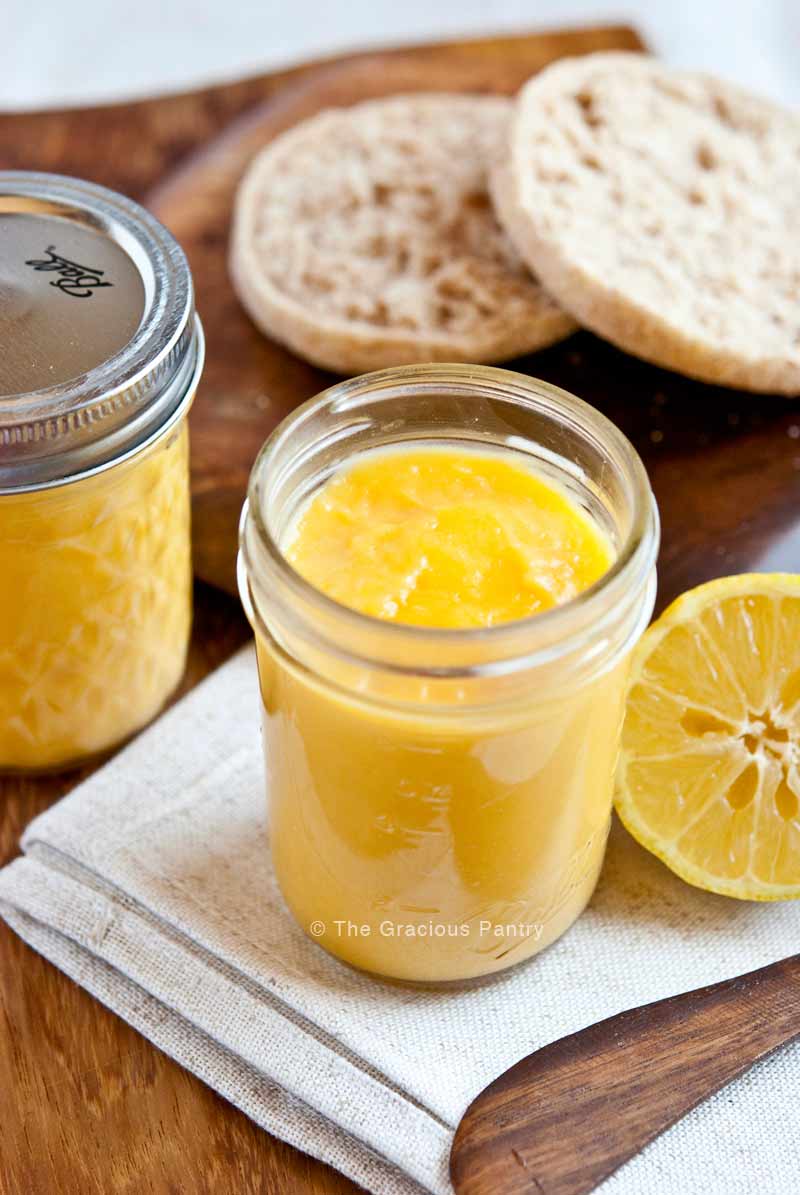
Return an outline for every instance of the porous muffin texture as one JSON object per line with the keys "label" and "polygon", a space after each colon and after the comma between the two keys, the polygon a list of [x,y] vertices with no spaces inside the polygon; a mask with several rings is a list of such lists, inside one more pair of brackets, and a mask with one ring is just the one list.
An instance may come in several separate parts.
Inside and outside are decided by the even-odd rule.
{"label": "porous muffin texture", "polygon": [[759,392],[800,394],[800,117],[715,78],[670,70],[648,56],[611,52],[560,61],[532,79],[520,93],[503,159],[494,168],[491,187],[497,213],[520,253],[548,289],[578,321],[634,355],[698,379]]}
{"label": "porous muffin texture", "polygon": [[488,362],[508,359],[556,342],[574,330],[575,324],[531,275],[495,217],[488,194],[488,167],[505,143],[512,103],[499,97],[417,93],[328,110],[294,127],[267,146],[251,164],[237,195],[231,251],[231,274],[241,301],[261,330],[316,364],[345,374],[408,363],[442,360]]}

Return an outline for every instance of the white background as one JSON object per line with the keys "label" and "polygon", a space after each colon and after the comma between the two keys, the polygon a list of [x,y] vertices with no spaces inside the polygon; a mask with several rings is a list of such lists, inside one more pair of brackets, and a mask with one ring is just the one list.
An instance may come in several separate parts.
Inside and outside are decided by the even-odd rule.
{"label": "white background", "polygon": [[613,0],[283,0],[224,0],[206,4],[195,0],[0,0],[0,110],[93,102],[185,88],[205,82],[225,80],[341,49],[496,31],[518,31],[590,21],[627,20],[636,24],[655,50],[671,63],[710,69],[800,108],[800,0],[640,0],[615,4]]}

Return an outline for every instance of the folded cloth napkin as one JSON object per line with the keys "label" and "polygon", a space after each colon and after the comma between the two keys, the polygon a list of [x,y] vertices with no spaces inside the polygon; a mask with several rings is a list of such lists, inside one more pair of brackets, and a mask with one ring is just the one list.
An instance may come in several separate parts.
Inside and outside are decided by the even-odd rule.
{"label": "folded cloth napkin", "polygon": [[[29,944],[270,1132],[341,1170],[376,1195],[448,1193],[448,1152],[458,1117],[487,1082],[528,1052],[612,1013],[761,966],[800,949],[800,906],[746,904],[702,893],[682,883],[615,826],[601,883],[588,911],[563,939],[529,964],[476,986],[422,989],[380,983],[339,964],[303,935],[285,911],[270,869],[254,660],[250,647],[231,660],[80,787],[27,827],[23,856],[0,872],[0,912]],[[800,1047],[780,1051],[700,1107],[602,1185],[603,1195],[750,1195],[784,1195],[798,1190]]]}

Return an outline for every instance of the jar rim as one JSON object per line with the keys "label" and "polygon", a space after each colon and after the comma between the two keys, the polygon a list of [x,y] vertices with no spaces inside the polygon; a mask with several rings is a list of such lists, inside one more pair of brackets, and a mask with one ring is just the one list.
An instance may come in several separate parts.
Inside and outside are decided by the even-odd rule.
{"label": "jar rim", "polygon": [[141,205],[103,186],[67,176],[21,171],[0,171],[0,212],[13,215],[20,212],[88,230],[119,246],[137,273],[144,293],[144,307],[137,327],[129,340],[85,372],[49,386],[3,395],[0,404],[0,444],[3,449],[0,486],[3,493],[68,481],[117,461],[166,423],[183,400],[186,380],[203,354],[195,311],[193,283],[186,256],[170,232]]}
{"label": "jar rim", "polygon": [[[249,573],[247,526],[252,522],[261,553],[296,598],[335,618],[355,632],[378,632],[392,644],[438,642],[451,648],[511,645],[532,634],[546,641],[541,658],[551,658],[547,648],[556,645],[560,654],[608,600],[643,586],[655,561],[659,539],[658,513],[643,464],[631,442],[613,422],[585,401],[554,385],[523,374],[494,367],[453,364],[425,364],[380,370],[334,384],[299,406],[276,427],[260,450],[252,468],[240,529],[240,549]],[[400,388],[405,395],[438,391],[457,392],[492,391],[498,396],[524,403],[526,397],[550,408],[553,414],[566,415],[579,427],[593,432],[601,446],[620,461],[632,488],[632,515],[630,528],[610,568],[595,582],[569,601],[539,613],[487,627],[443,628],[385,621],[342,604],[306,580],[290,563],[270,529],[260,497],[259,482],[294,429],[329,405],[340,410],[366,396]],[[538,662],[538,652],[523,651],[526,667]],[[501,652],[502,658],[519,658],[520,652]]]}
{"label": "jar rim", "polygon": [[193,355],[187,359],[173,383],[175,398],[162,422],[146,428],[142,437],[121,445],[116,453],[77,472],[45,481],[33,481],[10,487],[0,486],[0,497],[18,496],[51,490],[82,482],[119,465],[123,465],[146,452],[155,444],[170,433],[187,415],[193,404],[204,367],[206,350],[205,333],[199,318],[195,313],[194,320],[194,344]]}

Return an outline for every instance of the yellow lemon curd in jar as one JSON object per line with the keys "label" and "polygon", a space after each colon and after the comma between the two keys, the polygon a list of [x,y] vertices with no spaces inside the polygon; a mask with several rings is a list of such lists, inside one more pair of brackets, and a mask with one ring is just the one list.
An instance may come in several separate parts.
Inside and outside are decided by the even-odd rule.
{"label": "yellow lemon curd in jar", "polygon": [[179,680],[184,667],[191,619],[191,583],[187,428],[186,420],[131,458],[82,479],[34,491],[0,495],[0,769],[51,769],[105,750],[149,722]]}
{"label": "yellow lemon curd in jar", "polygon": [[[583,909],[594,887],[605,850],[626,669],[623,663],[572,692],[532,690],[511,704],[459,709],[456,685],[452,704],[427,708],[423,684],[411,705],[372,699],[367,679],[363,694],[317,677],[259,637],[273,861],[284,897],[300,924],[331,952],[359,968],[399,979],[441,981],[482,975],[528,957],[557,938]],[[573,598],[599,579],[614,561],[614,549],[606,533],[566,490],[528,466],[519,452],[430,447],[368,451],[325,483],[290,526],[282,549],[295,570],[326,596],[376,619],[438,629],[485,628],[538,614]]]}

